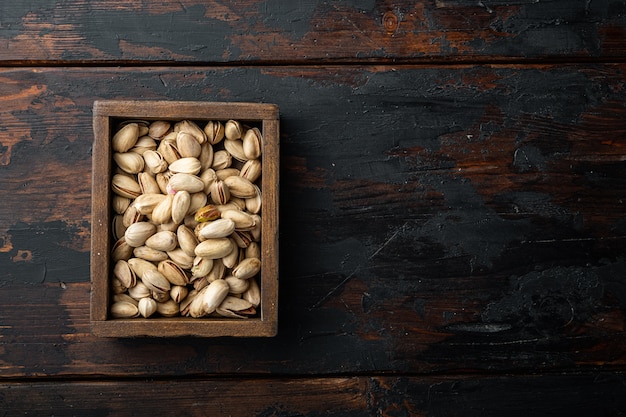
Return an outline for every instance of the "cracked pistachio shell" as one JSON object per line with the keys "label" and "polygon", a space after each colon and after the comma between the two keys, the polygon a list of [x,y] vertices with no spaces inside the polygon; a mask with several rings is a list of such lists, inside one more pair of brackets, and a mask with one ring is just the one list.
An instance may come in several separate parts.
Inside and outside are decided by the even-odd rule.
{"label": "cracked pistachio shell", "polygon": [[250,198],[245,198],[245,207],[248,212],[252,213],[257,214],[261,211],[262,203],[262,197],[260,189],[255,185],[253,183],[253,187],[255,187],[256,192],[254,196]]}
{"label": "cracked pistachio shell", "polygon": [[242,167],[239,175],[245,178],[253,183],[256,182],[261,175],[262,166],[261,162],[257,159],[251,159],[246,161]]}
{"label": "cracked pistachio shell", "polygon": [[123,260],[118,260],[115,265],[113,271],[114,276],[120,281],[123,286],[127,288],[131,288],[137,284],[136,275],[130,267],[127,262]]}
{"label": "cracked pistachio shell", "polygon": [[172,285],[183,286],[189,283],[189,278],[185,270],[169,259],[159,262],[158,266],[158,270]]}
{"label": "cracked pistachio shell", "polygon": [[170,290],[170,298],[176,302],[176,303],[180,303],[187,296],[189,291],[187,287],[186,286],[182,286],[174,285]]}
{"label": "cracked pistachio shell", "polygon": [[114,195],[112,199],[112,207],[115,213],[122,215],[130,205],[131,203],[131,199],[126,197],[122,197],[118,195]]}
{"label": "cracked pistachio shell", "polygon": [[114,193],[120,196],[128,198],[133,199],[137,197],[141,194],[141,190],[139,184],[134,179],[127,175],[121,174],[116,174],[113,176],[111,188]]}
{"label": "cracked pistachio shell", "polygon": [[238,247],[244,249],[248,247],[253,241],[252,234],[248,231],[234,231],[231,236],[230,236]]}
{"label": "cracked pistachio shell", "polygon": [[173,140],[162,140],[158,146],[157,150],[163,157],[168,164],[170,164],[177,160],[181,157],[179,153],[175,143],[175,139]]}
{"label": "cracked pistachio shell", "polygon": [[150,297],[159,303],[168,301],[170,298],[169,292],[160,293],[158,292],[152,291]]}
{"label": "cracked pistachio shell", "polygon": [[142,156],[144,152],[148,150],[156,150],[157,145],[154,139],[148,136],[141,136],[137,141],[133,147],[129,150],[138,154]]}
{"label": "cracked pistachio shell", "polygon": [[181,267],[185,269],[190,269],[193,264],[194,257],[187,255],[180,247],[175,249],[167,252],[169,258]]}
{"label": "cracked pistachio shell", "polygon": [[147,318],[154,314],[157,310],[157,302],[151,298],[147,297],[139,300],[137,308],[138,308],[139,314],[145,318]]}
{"label": "cracked pistachio shell", "polygon": [[165,276],[157,270],[150,269],[144,272],[142,279],[142,281],[149,290],[161,293],[165,292],[169,292],[171,285]]}
{"label": "cracked pistachio shell", "polygon": [[134,318],[139,316],[139,311],[137,306],[132,303],[125,301],[121,301],[119,302],[114,302],[111,306],[110,313],[113,318]]}
{"label": "cracked pistachio shell", "polygon": [[129,296],[136,300],[138,300],[142,298],[149,297],[151,293],[150,289],[142,282],[138,281],[136,285],[133,287],[128,289],[128,292]]}
{"label": "cracked pistachio shell", "polygon": [[231,166],[232,162],[232,155],[226,150],[222,149],[214,152],[213,158],[213,162],[211,168],[217,171],[218,170],[227,168]]}
{"label": "cracked pistachio shell", "polygon": [[224,126],[221,122],[217,121],[209,121],[204,129],[207,139],[210,144],[214,145],[220,142],[224,137]]}
{"label": "cracked pistachio shell", "polygon": [[151,270],[156,270],[157,266],[151,262],[140,258],[131,258],[128,260],[128,264],[135,273],[138,278],[142,279],[146,271]]}
{"label": "cracked pistachio shell", "polygon": [[144,162],[144,168],[149,172],[154,175],[166,171],[168,167],[168,163],[164,157],[161,152],[153,150],[146,150],[142,155]]}
{"label": "cracked pistachio shell", "polygon": [[127,244],[125,240],[125,237],[121,237],[113,246],[112,251],[112,262],[116,262],[119,260],[128,260],[132,255],[133,247]]}
{"label": "cracked pistachio shell", "polygon": [[143,215],[151,214],[155,207],[168,197],[158,193],[150,193],[148,194],[142,194],[134,200],[133,205],[137,212]]}
{"label": "cracked pistachio shell", "polygon": [[243,151],[246,159],[250,160],[259,158],[261,156],[262,148],[262,137],[261,133],[259,129],[255,127],[247,130],[243,138]]}
{"label": "cracked pistachio shell", "polygon": [[154,176],[147,172],[139,172],[138,175],[138,182],[141,189],[142,195],[149,194],[156,194],[160,193],[160,189],[156,180]]}
{"label": "cracked pistachio shell", "polygon": [[179,132],[183,132],[187,133],[191,135],[196,139],[199,144],[203,144],[207,141],[207,137],[205,133],[195,122],[188,120],[184,120],[175,124],[174,131]]}
{"label": "cracked pistachio shell", "polygon": [[220,205],[226,204],[230,199],[230,192],[227,185],[223,182],[225,181],[217,180],[211,184],[210,189],[210,193],[211,199],[215,204]]}
{"label": "cracked pistachio shell", "polygon": [[252,304],[246,300],[241,298],[231,296],[227,296],[222,302],[216,309],[217,313],[223,316],[233,318],[245,318],[256,314],[256,310]]}
{"label": "cracked pistachio shell", "polygon": [[191,269],[192,276],[191,279],[192,280],[208,275],[211,270],[213,266],[214,260],[212,259],[204,258],[197,256],[194,259]]}
{"label": "cracked pistachio shell", "polygon": [[116,152],[126,152],[134,146],[137,141],[139,137],[139,127],[137,123],[130,123],[119,129],[112,139],[112,149]]}

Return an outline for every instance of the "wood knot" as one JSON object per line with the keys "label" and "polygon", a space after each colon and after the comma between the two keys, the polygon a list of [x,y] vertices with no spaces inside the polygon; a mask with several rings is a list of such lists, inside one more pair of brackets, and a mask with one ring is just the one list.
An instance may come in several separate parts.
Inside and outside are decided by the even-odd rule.
{"label": "wood knot", "polygon": [[397,30],[399,22],[397,15],[395,13],[391,11],[386,11],[388,12],[385,12],[382,18],[382,23],[384,28],[387,33],[387,34],[391,34],[395,32]]}

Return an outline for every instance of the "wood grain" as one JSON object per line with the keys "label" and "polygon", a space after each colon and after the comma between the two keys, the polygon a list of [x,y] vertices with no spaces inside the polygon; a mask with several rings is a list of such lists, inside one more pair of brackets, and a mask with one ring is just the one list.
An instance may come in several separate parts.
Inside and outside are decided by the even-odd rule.
{"label": "wood grain", "polygon": [[6,416],[31,415],[80,416],[131,416],[157,414],[161,416],[195,415],[264,416],[286,417],[291,416],[416,416],[495,416],[500,415],[527,416],[529,412],[536,416],[549,416],[564,414],[571,416],[600,415],[622,415],[626,410],[624,376],[616,374],[600,374],[595,377],[584,375],[565,375],[521,376],[515,380],[504,377],[483,378],[405,377],[356,377],[344,378],[266,379],[200,379],[52,382],[0,384],[1,393],[0,404]]}
{"label": "wood grain", "polygon": [[[5,158],[1,178],[0,300],[2,376],[20,378],[102,375],[110,376],[279,374],[300,375],[380,372],[403,373],[513,372],[624,369],[626,292],[621,279],[626,269],[623,256],[625,180],[623,154],[626,127],[623,97],[625,67],[621,64],[560,65],[416,66],[217,68],[27,68],[2,71],[3,102],[8,111],[0,114]],[[281,108],[280,294],[278,339],[242,343],[227,339],[103,340],[92,337],[88,330],[91,157],[91,108],[93,100],[134,98],[274,102]]]}
{"label": "wood grain", "polygon": [[333,2],[314,1],[295,3],[253,0],[230,2],[217,0],[153,1],[134,2],[81,0],[72,2],[5,2],[0,7],[0,60],[11,65],[21,62],[44,64],[57,63],[89,64],[100,63],[170,63],[177,66],[186,63],[288,63],[433,61],[491,61],[553,59],[623,59],[625,51],[623,39],[626,32],[626,6],[623,1],[601,0],[504,1],[432,0],[417,2],[408,0]]}

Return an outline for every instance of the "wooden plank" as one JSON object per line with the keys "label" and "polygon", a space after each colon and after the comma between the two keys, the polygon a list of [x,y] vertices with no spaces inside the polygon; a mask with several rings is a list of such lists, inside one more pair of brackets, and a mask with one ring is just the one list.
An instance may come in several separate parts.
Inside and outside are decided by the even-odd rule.
{"label": "wooden plank", "polygon": [[[356,372],[452,372],[469,370],[503,372],[526,370],[624,369],[626,292],[620,280],[626,269],[623,257],[625,177],[623,165],[626,122],[623,94],[625,65],[599,65],[409,66],[257,68],[68,68],[6,69],[0,72],[2,166],[0,180],[0,322],[2,377],[23,377],[83,375],[136,376],[220,373],[345,374]],[[275,340],[238,342],[228,339],[105,340],[89,335],[89,276],[92,102],[97,99],[133,98],[275,102],[281,110],[281,158],[279,335]]]}
{"label": "wooden plank", "polygon": [[47,383],[2,383],[0,402],[5,416],[29,415],[82,416],[104,415],[111,416],[129,416],[155,414],[162,416],[191,415],[270,416],[359,416],[368,415],[387,416],[410,415],[448,416],[453,415],[474,416],[497,415],[526,416],[530,411],[533,416],[572,415],[620,415],[626,412],[624,379],[622,375],[603,374],[599,375],[526,376],[487,378],[483,377],[463,378],[371,377],[284,379],[249,379],[140,380],[120,381],[58,381]]}
{"label": "wooden plank", "polygon": [[4,42],[0,52],[0,60],[11,64],[64,62],[68,63],[123,62],[219,63],[224,62],[268,63],[374,61],[379,62],[449,60],[492,60],[501,62],[508,59],[623,59],[626,16],[624,2],[607,0],[500,1],[440,0],[421,1],[403,0],[376,2],[353,1],[340,3],[315,1],[290,4],[273,1],[246,0],[233,3],[200,0],[127,2],[81,0],[68,3],[29,2],[4,2],[0,7],[0,38]]}

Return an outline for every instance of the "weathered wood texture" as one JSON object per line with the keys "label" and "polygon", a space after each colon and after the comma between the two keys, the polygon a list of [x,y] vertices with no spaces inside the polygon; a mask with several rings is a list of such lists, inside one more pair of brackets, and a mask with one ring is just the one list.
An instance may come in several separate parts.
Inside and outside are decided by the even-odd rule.
{"label": "weathered wood texture", "polygon": [[233,2],[223,1],[187,0],[178,2],[86,0],[64,2],[36,1],[4,1],[0,6],[0,60],[6,63],[56,61],[75,63],[114,62],[195,62],[199,63],[240,62],[250,63],[390,60],[493,60],[551,58],[584,58],[623,59],[626,49],[626,2],[611,0],[526,0],[504,1],[500,0],[354,1],[350,2],[251,0]]}
{"label": "weathered wood texture", "polygon": [[[507,372],[623,370],[626,366],[624,320],[626,305],[624,238],[626,107],[623,102],[626,65],[617,64],[511,66],[222,68],[18,69],[0,71],[3,114],[1,182],[0,321],[2,377],[22,377],[106,375],[113,377],[263,373],[299,375],[303,374]],[[91,156],[91,108],[93,100],[110,98],[176,99],[275,102],[281,110],[280,296],[278,337],[267,340],[145,339],[131,340],[99,339],[88,334]]]}
{"label": "weathered wood texture", "polygon": [[465,416],[552,416],[556,415],[579,416],[600,415],[617,416],[626,413],[626,396],[624,376],[609,374],[593,378],[582,376],[543,376],[521,377],[516,381],[506,377],[486,378],[456,378],[366,377],[289,379],[275,380],[271,379],[149,380],[132,380],[124,382],[103,381],[0,384],[0,404],[6,417],[30,415],[79,416],[129,416],[146,415],[175,416],[186,415],[199,416],[226,415],[235,417],[337,416]]}

